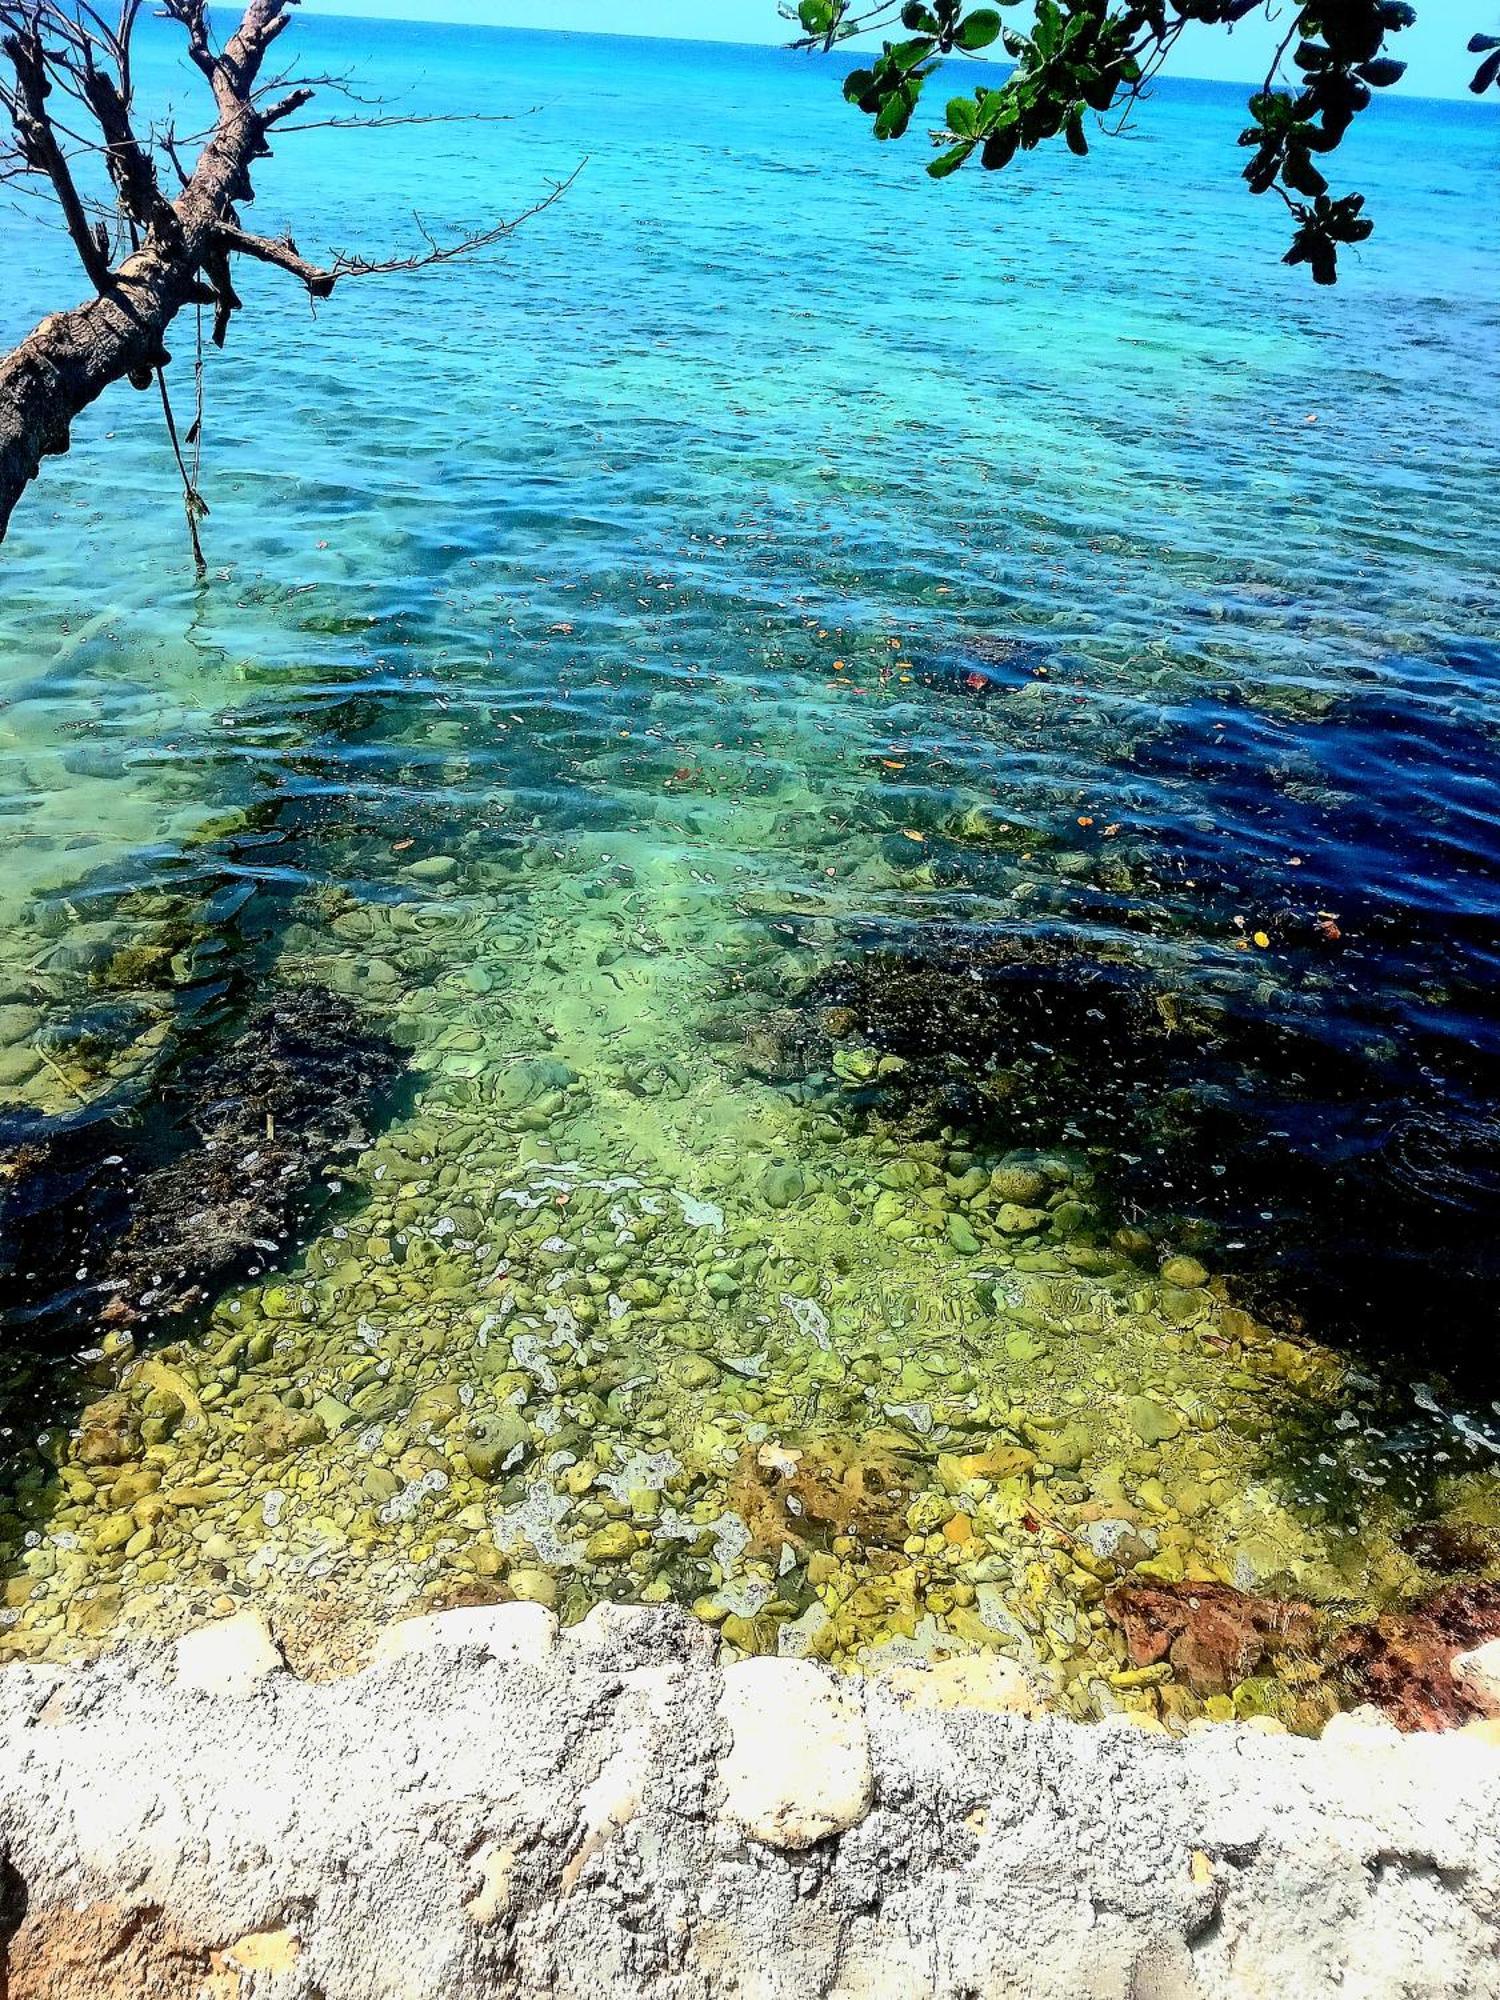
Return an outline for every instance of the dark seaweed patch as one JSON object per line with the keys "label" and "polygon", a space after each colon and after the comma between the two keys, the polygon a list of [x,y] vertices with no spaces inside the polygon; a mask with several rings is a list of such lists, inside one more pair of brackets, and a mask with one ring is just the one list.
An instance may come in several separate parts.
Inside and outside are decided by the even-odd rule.
{"label": "dark seaweed patch", "polygon": [[184,1043],[147,1116],[135,1128],[118,1128],[97,1117],[49,1126],[13,1119],[1,1135],[7,1171],[0,1223],[5,1258],[0,1296],[18,1322],[46,1321],[60,1314],[114,1323],[181,1316],[253,1264],[277,1258],[322,1181],[325,1169],[367,1141],[373,1110],[392,1093],[402,1062],[390,1044],[369,1032],[350,1003],[320,988],[286,990],[254,1007],[231,1040],[214,1050]]}
{"label": "dark seaweed patch", "polygon": [[[1500,1382],[1500,1356],[1472,1336],[1500,1309],[1500,1241],[1477,1221],[1493,1212],[1500,1171],[1500,1120],[1485,1103],[1436,1101],[1418,1062],[1320,1031],[1319,1017],[1165,985],[1138,968],[1101,961],[1069,943],[936,925],[902,933],[868,933],[801,995],[801,1008],[815,1017],[842,1010],[862,1040],[905,1061],[898,1073],[831,1100],[908,1134],[947,1127],[1004,1147],[1074,1145],[1093,1154],[1121,1211],[1168,1227],[1185,1216],[1214,1224],[1222,1262],[1240,1269],[1247,1297],[1264,1309],[1292,1306],[1311,1317],[1320,1335],[1375,1352],[1409,1356],[1484,1385]],[[784,1033],[782,1049],[805,1049],[804,1039]]]}

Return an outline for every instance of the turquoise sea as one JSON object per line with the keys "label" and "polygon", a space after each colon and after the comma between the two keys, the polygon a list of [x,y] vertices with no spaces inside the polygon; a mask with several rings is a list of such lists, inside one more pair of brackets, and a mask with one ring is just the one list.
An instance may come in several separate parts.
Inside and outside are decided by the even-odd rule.
{"label": "turquoise sea", "polygon": [[[0,561],[0,1020],[9,1467],[0,1496],[7,1650],[47,1657],[264,1599],[310,1661],[353,1648],[393,1609],[483,1592],[541,1597],[573,1616],[602,1595],[688,1602],[742,1649],[810,1650],[854,1666],[897,1652],[1004,1646],[1065,1708],[1311,1714],[1352,1693],[1331,1666],[1346,1627],[1440,1589],[1495,1590],[1500,1026],[1500,630],[1493,527],[1500,288],[1492,243],[1500,126],[1491,106],[1383,100],[1340,156],[1378,226],[1331,293],[1280,265],[1285,219],[1238,182],[1242,90],[1168,81],[1122,139],[933,186],[917,144],[877,148],[824,64],[779,51],[307,18],[292,30],[304,62],[423,122],[284,136],[251,218],[303,247],[389,254],[520,210],[579,172],[498,254],[346,287],[316,312],[277,274],[248,266],[227,352],[204,357],[201,583],[155,398],[115,392],[21,505]],[[230,1258],[192,1260],[232,1219],[199,1080],[250,1104],[268,999],[363,1049],[362,1138],[311,1135],[318,1200],[293,1170]],[[1251,1651],[1216,1683],[1130,1665],[1111,1593],[1198,1580],[1310,1602],[1320,1622],[1310,1659]],[[0,210],[0,340],[75,297],[66,242],[23,211]],[[178,420],[192,420],[195,328],[173,339]],[[153,24],[143,87],[190,98]],[[182,1212],[145,1283],[167,1190]]]}

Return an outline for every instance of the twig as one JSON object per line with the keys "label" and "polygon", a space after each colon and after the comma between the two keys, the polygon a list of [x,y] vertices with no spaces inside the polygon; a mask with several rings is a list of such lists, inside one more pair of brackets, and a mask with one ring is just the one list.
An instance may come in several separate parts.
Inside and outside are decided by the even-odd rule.
{"label": "twig", "polygon": [[86,1106],[89,1101],[85,1094],[72,1082],[45,1049],[33,1043],[33,1047],[35,1052],[63,1085],[68,1090],[77,1098],[80,1103]]}
{"label": "twig", "polygon": [[[183,485],[184,507],[196,571],[201,579],[207,572],[207,565],[198,530],[198,519],[208,516],[209,510],[197,488],[183,455],[164,371],[159,366],[155,371],[167,430]],[[201,390],[201,358],[199,359],[199,377]]]}

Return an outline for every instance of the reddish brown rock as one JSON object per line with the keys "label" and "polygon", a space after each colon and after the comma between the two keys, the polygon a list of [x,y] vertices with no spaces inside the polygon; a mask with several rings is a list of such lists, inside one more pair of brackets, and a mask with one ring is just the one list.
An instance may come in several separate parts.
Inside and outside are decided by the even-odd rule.
{"label": "reddish brown rock", "polygon": [[1452,1673],[1453,1658],[1500,1636],[1500,1583],[1479,1581],[1452,1586],[1411,1610],[1387,1615],[1346,1632],[1334,1650],[1334,1665],[1355,1699],[1376,1704],[1405,1731],[1438,1730],[1461,1726],[1483,1713],[1465,1686]]}
{"label": "reddish brown rock", "polygon": [[249,2000],[266,1986],[257,1975],[286,1976],[302,1952],[301,1939],[283,1928],[251,1933],[221,1946],[204,1946],[187,1935],[165,1911],[153,1904],[99,1902],[48,1908],[26,1914],[12,1931],[7,1948],[0,1946],[0,1995],[5,2000]]}
{"label": "reddish brown rock", "polygon": [[1307,1649],[1317,1633],[1317,1615],[1305,1603],[1255,1597],[1218,1582],[1175,1585],[1136,1583],[1116,1588],[1105,1601],[1105,1610],[1124,1630],[1131,1665],[1140,1669],[1168,1660],[1180,1680],[1199,1695],[1221,1694],[1256,1671],[1274,1654],[1290,1648]]}

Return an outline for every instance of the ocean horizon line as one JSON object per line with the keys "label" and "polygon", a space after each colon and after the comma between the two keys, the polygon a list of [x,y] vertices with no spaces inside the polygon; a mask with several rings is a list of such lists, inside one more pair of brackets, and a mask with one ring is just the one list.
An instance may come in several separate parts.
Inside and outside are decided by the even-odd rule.
{"label": "ocean horizon line", "polygon": [[[815,53],[795,50],[790,42],[748,42],[726,38],[642,34],[591,28],[553,28],[494,21],[385,12],[371,14],[357,6],[345,7],[335,3],[306,8],[303,18],[369,22],[373,25],[404,26],[517,36],[558,41],[587,41],[658,45],[666,48],[730,50],[748,54],[795,53],[814,63],[825,59]],[[1264,87],[1264,76],[1230,78],[1184,73],[1159,76],[1156,81],[1171,86],[1210,86],[1230,91],[1254,91]],[[1464,91],[1449,93],[1400,91],[1399,83],[1380,102],[1423,103],[1468,106],[1480,112],[1494,107]],[[1009,74],[1012,66],[970,57],[966,62],[974,69]],[[235,13],[233,5],[216,4],[212,12]],[[872,52],[867,49],[851,50],[848,61]]]}

